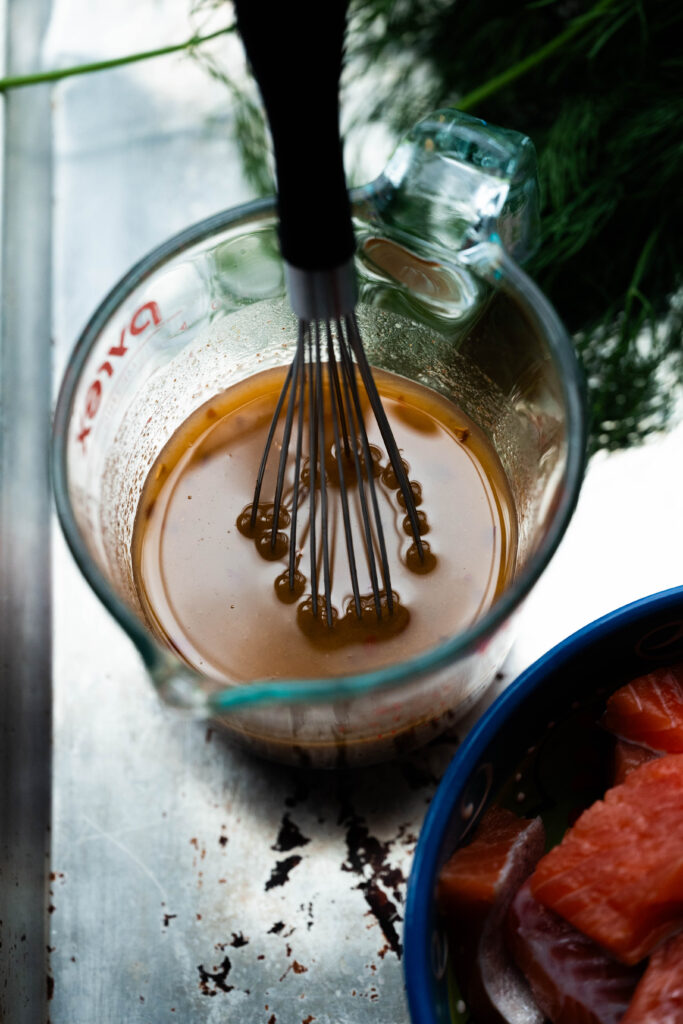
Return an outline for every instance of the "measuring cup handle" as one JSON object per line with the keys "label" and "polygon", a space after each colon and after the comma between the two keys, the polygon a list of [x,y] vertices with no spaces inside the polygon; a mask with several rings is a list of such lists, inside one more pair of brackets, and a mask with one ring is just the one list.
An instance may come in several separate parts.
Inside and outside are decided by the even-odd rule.
{"label": "measuring cup handle", "polygon": [[535,150],[531,140],[519,132],[495,126],[451,108],[436,111],[419,121],[401,142],[380,177],[368,187],[368,194],[379,218],[391,236],[408,242],[412,240],[447,259],[476,243],[496,237],[515,260],[522,263],[534,252],[539,240],[539,196]]}

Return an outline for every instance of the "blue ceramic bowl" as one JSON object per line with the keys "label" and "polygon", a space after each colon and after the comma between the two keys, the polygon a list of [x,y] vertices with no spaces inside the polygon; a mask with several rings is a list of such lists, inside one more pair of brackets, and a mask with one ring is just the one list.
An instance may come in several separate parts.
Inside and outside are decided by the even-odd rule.
{"label": "blue ceramic bowl", "polygon": [[[411,1017],[415,1024],[459,1024],[469,1018],[459,1011],[447,962],[447,947],[435,901],[436,880],[444,863],[471,831],[493,798],[510,791],[522,763],[525,767],[517,796],[521,814],[536,813],[540,801],[552,813],[553,802],[568,809],[572,796],[562,792],[579,773],[573,757],[563,750],[562,724],[573,722],[576,739],[576,719],[585,709],[598,716],[607,694],[636,676],[683,658],[683,586],[638,600],[591,623],[552,649],[518,678],[485,713],[458,750],[435,795],[422,828],[409,881],[404,929],[404,971]],[[583,746],[583,753],[590,756],[598,730]],[[576,754],[581,761],[580,743]]]}

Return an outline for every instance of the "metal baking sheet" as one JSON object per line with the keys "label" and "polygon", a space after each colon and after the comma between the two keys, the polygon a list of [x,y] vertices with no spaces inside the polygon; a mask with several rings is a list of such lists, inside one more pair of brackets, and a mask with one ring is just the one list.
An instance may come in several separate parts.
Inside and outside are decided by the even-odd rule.
{"label": "metal baking sheet", "polygon": [[[17,1024],[48,1019],[54,1024],[153,1024],[176,1021],[254,1024],[401,1024],[408,1019],[402,980],[402,929],[406,882],[419,829],[437,783],[471,719],[424,750],[389,765],[343,773],[308,773],[259,761],[229,746],[219,734],[159,705],[135,650],[90,592],[71,560],[54,519],[50,520],[46,452],[50,401],[81,326],[108,288],[134,261],[163,239],[202,217],[250,197],[230,140],[229,103],[224,89],[188,58],[171,58],[9,95],[4,101],[2,413],[2,685],[0,709],[0,1019]],[[677,540],[683,509],[681,479],[667,471],[683,454],[681,429],[645,448],[593,461],[569,534],[520,617],[518,642],[489,699],[531,660],[572,630],[625,601],[683,581],[683,551]],[[188,3],[159,0],[105,4],[103,0],[8,0],[7,30],[13,70],[95,59],[186,37]]]}

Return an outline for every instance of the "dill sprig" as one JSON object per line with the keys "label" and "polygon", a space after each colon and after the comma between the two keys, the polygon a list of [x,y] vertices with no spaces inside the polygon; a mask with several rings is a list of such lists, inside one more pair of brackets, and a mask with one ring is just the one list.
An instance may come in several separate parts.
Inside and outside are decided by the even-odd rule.
{"label": "dill sprig", "polygon": [[[496,123],[523,130],[537,145],[542,196],[542,237],[539,251],[529,267],[573,334],[586,371],[593,417],[592,446],[614,448],[629,444],[664,425],[676,404],[676,385],[683,381],[682,330],[683,247],[681,240],[683,193],[678,182],[682,165],[683,55],[678,44],[683,26],[683,8],[673,0],[602,0],[593,4],[572,0],[543,0],[539,3],[490,0],[484,5],[434,0],[358,0],[350,51],[365,70],[394,61],[399,71],[384,93],[376,88],[363,113],[367,119],[389,121],[399,135],[427,108],[452,104]],[[408,47],[412,60],[401,60]]]}
{"label": "dill sprig", "polygon": [[[586,373],[592,417],[591,449],[624,447],[665,426],[674,409],[683,375],[683,248],[680,235],[683,190],[678,186],[683,145],[679,127],[683,113],[683,57],[677,43],[683,28],[683,7],[673,0],[546,0],[487,0],[486,4],[466,4],[458,0],[354,0],[347,43],[347,65],[355,94],[354,129],[377,122],[390,126],[397,139],[430,109],[450,105],[528,134],[537,146],[542,200],[541,243],[528,269],[551,299],[574,338]],[[270,173],[263,173],[267,144],[257,101],[230,83],[243,127],[238,133],[245,169],[254,188],[267,192],[272,188]]]}
{"label": "dill sprig", "polygon": [[[617,448],[639,440],[666,423],[675,407],[683,376],[683,242],[683,193],[678,180],[682,164],[683,54],[677,42],[683,30],[683,6],[674,0],[488,0],[485,5],[452,0],[352,0],[346,59],[355,90],[354,126],[358,131],[378,120],[391,128],[397,139],[430,109],[451,105],[530,135],[538,150],[542,203],[542,233],[540,249],[528,268],[557,308],[576,341],[586,373],[593,418],[592,447]],[[185,50],[229,90],[234,127],[247,179],[259,195],[274,189],[267,131],[255,86],[238,81],[202,44],[234,29],[229,25],[210,34],[197,33],[183,43],[102,62],[0,80],[0,90],[59,79]],[[194,0],[189,10],[193,17],[231,7],[229,0]]]}

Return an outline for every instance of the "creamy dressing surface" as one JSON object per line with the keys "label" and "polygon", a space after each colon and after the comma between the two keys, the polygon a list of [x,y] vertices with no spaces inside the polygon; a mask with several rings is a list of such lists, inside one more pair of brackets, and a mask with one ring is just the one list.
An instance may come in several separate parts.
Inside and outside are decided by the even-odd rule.
{"label": "creamy dressing surface", "polygon": [[[359,513],[358,487],[351,460],[344,462],[363,610],[360,622],[353,607],[331,422],[326,416],[326,468],[334,623],[331,628],[311,611],[309,506],[306,426],[302,483],[297,510],[297,575],[294,593],[288,588],[288,542],[296,432],[290,443],[279,537],[274,551],[266,528],[274,491],[284,416],[279,426],[263,485],[256,528],[249,528],[255,478],[286,367],[261,372],[219,394],[192,414],[167,443],[150,471],[141,496],[133,537],[133,570],[140,603],[152,629],[190,665],[209,676],[224,680],[326,677],[368,671],[413,657],[463,630],[485,612],[506,585],[514,570],[516,535],[514,507],[504,472],[488,438],[457,407],[433,390],[384,371],[374,370],[374,377],[418,502],[425,558],[418,558],[401,496],[373,415],[364,409],[391,575],[394,611],[389,615],[384,592],[382,620],[377,620]],[[318,593],[323,593],[318,499]]]}

